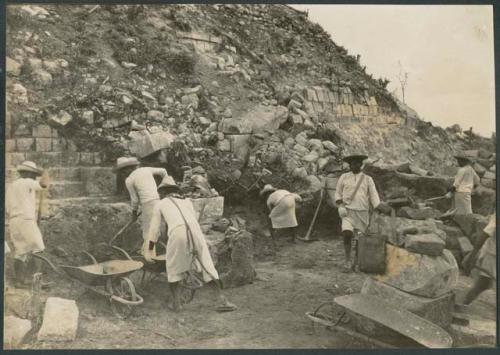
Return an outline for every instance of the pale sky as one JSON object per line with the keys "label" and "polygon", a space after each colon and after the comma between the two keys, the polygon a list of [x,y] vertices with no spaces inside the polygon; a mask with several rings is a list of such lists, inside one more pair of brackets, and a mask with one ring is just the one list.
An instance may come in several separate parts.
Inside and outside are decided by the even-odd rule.
{"label": "pale sky", "polygon": [[307,5],[293,5],[296,9],[309,10],[309,19],[321,25],[338,45],[343,45],[351,55],[361,54],[361,62],[375,78],[384,77],[391,81],[388,87],[389,91],[397,90],[397,96],[402,97],[398,78],[400,61],[404,71],[409,73],[405,96],[407,104],[418,112],[423,119],[439,126],[446,127],[456,123],[467,129],[472,126],[474,131],[483,135],[490,136],[495,129],[494,55],[493,36],[493,7],[488,5]]}

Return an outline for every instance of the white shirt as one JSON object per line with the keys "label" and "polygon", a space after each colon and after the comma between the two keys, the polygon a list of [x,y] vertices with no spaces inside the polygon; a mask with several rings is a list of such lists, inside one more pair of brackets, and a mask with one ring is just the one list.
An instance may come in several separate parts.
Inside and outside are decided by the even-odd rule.
{"label": "white shirt", "polygon": [[[357,174],[350,172],[341,175],[337,183],[335,194],[335,201],[342,200],[346,207],[352,210],[368,211],[371,203],[373,208],[377,208],[380,203],[380,199],[373,180],[370,176],[366,175],[361,172]],[[365,175],[356,194],[351,201],[351,197],[362,175]]]}
{"label": "white shirt", "polygon": [[488,225],[483,230],[489,237],[485,242],[482,248],[482,253],[488,253],[494,255],[496,255],[496,215],[494,214],[490,216],[490,217]]}
{"label": "white shirt", "polygon": [[[155,204],[151,220],[149,229],[147,233],[146,240],[157,242],[161,232],[162,220],[165,221],[168,228],[168,236],[170,236],[177,227],[185,225],[184,218],[186,218],[186,220],[193,233],[202,233],[200,228],[192,202],[188,199],[182,199],[171,197],[177,203],[178,207],[168,198],[165,198]],[[183,211],[181,215],[179,208]]]}
{"label": "white shirt", "polygon": [[286,190],[277,190],[270,194],[268,198],[267,203],[268,208],[270,209],[276,206],[281,200],[284,196],[291,195],[295,198],[296,201],[301,201],[302,199],[299,194],[292,193]]}
{"label": "white shirt", "polygon": [[471,165],[466,165],[466,166],[459,168],[456,175],[453,186],[456,188],[456,192],[460,192],[471,193],[473,189],[474,185],[478,185],[480,181],[479,177],[474,170]]}
{"label": "white shirt", "polygon": [[141,203],[141,205],[154,200],[159,200],[159,195],[157,191],[157,186],[153,175],[158,175],[163,178],[167,175],[167,171],[162,168],[142,167],[135,170],[126,178],[125,183],[130,195],[132,209],[135,210],[138,208],[138,204]]}
{"label": "white shirt", "polygon": [[34,220],[36,219],[36,199],[35,192],[43,189],[39,182],[36,180],[28,178],[19,178],[11,184],[7,186],[7,196],[6,203],[9,218],[19,217],[18,218]]}

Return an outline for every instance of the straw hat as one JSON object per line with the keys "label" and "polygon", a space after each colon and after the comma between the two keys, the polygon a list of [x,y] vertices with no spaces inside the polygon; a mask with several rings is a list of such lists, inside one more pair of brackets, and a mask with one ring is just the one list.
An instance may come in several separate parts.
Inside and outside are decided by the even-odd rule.
{"label": "straw hat", "polygon": [[167,175],[162,179],[162,180],[160,184],[157,189],[158,190],[168,187],[175,187],[179,189],[180,189],[178,185],[176,184],[174,179],[171,176]]}
{"label": "straw hat", "polygon": [[276,188],[274,187],[270,184],[266,184],[260,192],[260,196],[264,195],[266,192],[275,191],[276,191]]}
{"label": "straw hat", "polygon": [[139,160],[137,158],[133,157],[121,157],[117,159],[116,167],[113,169],[116,171],[129,166],[135,166],[140,164]]}
{"label": "straw hat", "polygon": [[348,163],[352,161],[358,160],[362,161],[368,158],[369,157],[363,154],[351,154],[353,155],[349,155],[343,158],[343,161],[348,162]]}
{"label": "straw hat", "polygon": [[42,169],[38,168],[34,162],[30,161],[24,161],[23,163],[17,166],[17,171],[20,172],[24,171],[27,172],[31,172],[35,173],[39,175],[42,175],[43,171]]}

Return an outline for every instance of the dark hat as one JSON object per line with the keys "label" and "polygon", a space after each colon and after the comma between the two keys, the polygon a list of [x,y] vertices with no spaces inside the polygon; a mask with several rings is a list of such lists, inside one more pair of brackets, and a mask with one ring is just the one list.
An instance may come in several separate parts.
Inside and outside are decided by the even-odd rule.
{"label": "dark hat", "polygon": [[343,158],[343,162],[344,161],[348,163],[352,161],[354,161],[358,160],[362,161],[368,158],[368,156],[361,154],[352,154],[354,155],[350,155]]}
{"label": "dark hat", "polygon": [[454,155],[455,159],[460,160],[464,160],[470,162],[472,161],[471,157],[467,156],[465,153],[461,152],[458,153]]}

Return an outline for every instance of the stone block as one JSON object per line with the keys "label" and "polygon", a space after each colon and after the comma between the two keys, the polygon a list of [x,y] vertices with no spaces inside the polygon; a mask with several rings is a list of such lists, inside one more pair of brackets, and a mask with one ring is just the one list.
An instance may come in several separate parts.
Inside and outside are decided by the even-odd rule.
{"label": "stone block", "polygon": [[330,141],[323,141],[322,143],[324,148],[328,149],[330,152],[334,153],[338,153],[339,149],[335,144]]}
{"label": "stone block", "polygon": [[300,144],[296,144],[293,146],[293,150],[299,154],[301,156],[307,155],[309,152],[309,150],[304,146]]}
{"label": "stone block", "polygon": [[496,180],[496,177],[495,170],[491,171],[486,171],[483,176],[484,179]]}
{"label": "stone block", "polygon": [[239,287],[253,282],[257,275],[253,264],[253,255],[254,251],[253,242],[254,238],[252,234],[244,230],[244,231],[233,234],[229,236],[229,243],[227,243],[226,238],[222,239],[223,246],[220,250],[224,250],[224,245],[229,244],[229,248],[231,263],[228,271],[221,274],[221,281],[224,287],[224,288]]}
{"label": "stone block", "polygon": [[481,177],[483,176],[486,171],[486,168],[477,162],[473,164],[473,168],[477,174]]}
{"label": "stone block", "polygon": [[116,185],[116,176],[112,168],[108,167],[86,167],[81,169],[81,178],[84,185],[85,193],[90,196],[100,196],[111,195],[115,194],[117,190]]}
{"label": "stone block", "polygon": [[294,125],[301,125],[303,123],[303,119],[301,115],[297,114],[291,114],[290,117],[291,123]]}
{"label": "stone block", "polygon": [[22,342],[24,338],[31,329],[31,321],[26,319],[22,319],[14,316],[6,316],[4,319],[4,333],[3,344],[6,349],[10,349],[18,347]]}
{"label": "stone block", "polygon": [[231,150],[231,141],[228,139],[224,139],[217,142],[217,146],[218,150],[222,151],[223,152],[230,152]]}
{"label": "stone block", "polygon": [[442,256],[433,257],[425,255],[413,253],[404,249],[387,244],[386,249],[387,252],[386,261],[387,266],[385,275],[376,275],[375,279],[406,292],[425,297],[435,298],[443,295],[455,288],[458,281],[459,271],[457,263],[450,251],[445,249]]}
{"label": "stone block", "polygon": [[360,293],[377,296],[385,300],[389,303],[396,305],[428,320],[435,324],[446,328],[451,324],[452,318],[452,314],[454,303],[454,292],[445,293],[444,295],[434,298],[423,297],[410,294],[369,277],[365,280]]}
{"label": "stone block", "polygon": [[79,163],[80,165],[89,166],[94,164],[94,157],[93,152],[80,152],[79,155]]}
{"label": "stone block", "polygon": [[72,116],[67,112],[63,110],[61,110],[57,115],[53,115],[55,114],[49,116],[49,121],[61,126],[65,126],[70,122],[72,121]]}
{"label": "stone block", "polygon": [[434,219],[438,219],[441,215],[441,211],[428,207],[421,209],[416,209],[406,206],[400,208],[397,213],[397,216],[400,217],[417,220]]}
{"label": "stone block", "polygon": [[464,236],[463,237],[459,237],[457,240],[458,240],[459,247],[462,254],[464,256],[471,252],[474,249],[472,244],[468,238]]}
{"label": "stone block", "polygon": [[83,183],[79,181],[56,181],[51,184],[49,188],[49,195],[51,199],[56,199],[76,197],[85,196],[85,191]]}
{"label": "stone block", "polygon": [[52,148],[51,150],[55,152],[61,152],[66,150],[66,140],[63,138],[52,138]]}
{"label": "stone block", "polygon": [[16,149],[16,141],[13,139],[6,139],[5,142],[5,151],[8,152],[14,152]]}
{"label": "stone block", "polygon": [[314,89],[310,88],[306,88],[304,92],[305,98],[309,101],[313,102],[317,102],[318,100],[318,96],[317,98],[316,92]]}
{"label": "stone block", "polygon": [[26,160],[26,155],[25,153],[11,152],[7,153],[6,154],[6,158],[5,163],[6,167],[14,167],[20,164]]}
{"label": "stone block", "polygon": [[15,60],[9,57],[6,57],[6,70],[7,74],[9,74],[13,76],[19,76],[21,71],[21,64],[19,63]]}
{"label": "stone block", "polygon": [[491,189],[495,189],[496,187],[496,181],[491,179],[483,178],[481,180],[481,184],[486,187]]}
{"label": "stone block", "polygon": [[36,125],[38,126],[34,126],[32,130],[32,136],[35,138],[51,138],[52,136],[52,129],[50,126],[46,125]]}
{"label": "stone block", "polygon": [[137,157],[142,158],[152,154],[160,150],[168,148],[175,139],[173,135],[168,132],[164,132],[150,133],[146,131],[141,131],[140,134],[136,138],[129,142],[129,148],[132,153]]}
{"label": "stone block", "polygon": [[436,235],[432,233],[426,234],[418,234],[408,235],[405,239],[404,245],[407,250],[417,253],[432,256],[437,256],[442,255],[443,251],[445,247],[445,241],[444,241]]}
{"label": "stone block", "polygon": [[228,135],[229,141],[230,139],[231,150],[235,156],[239,159],[243,161],[246,161],[250,148],[250,139],[251,135]]}
{"label": "stone block", "polygon": [[419,167],[414,165],[410,165],[409,168],[410,168],[410,172],[413,174],[421,176],[428,176],[428,171]]}
{"label": "stone block", "polygon": [[307,134],[304,132],[300,132],[302,133],[297,134],[295,138],[295,140],[298,144],[304,146],[305,148],[308,144]]}
{"label": "stone block", "polygon": [[479,151],[477,150],[467,150],[463,152],[467,157],[472,158],[474,159],[479,157]]}
{"label": "stone block", "polygon": [[39,152],[50,152],[52,149],[52,138],[36,138],[36,151]]}
{"label": "stone block", "polygon": [[319,158],[319,154],[315,151],[313,151],[309,153],[302,157],[302,160],[309,163],[316,162]]}
{"label": "stone block", "polygon": [[[224,209],[224,197],[220,196],[215,197],[201,198],[191,198],[196,215],[196,216],[200,223],[206,223],[222,217]],[[200,212],[202,214],[200,217]]]}
{"label": "stone block", "polygon": [[29,152],[34,151],[34,139],[32,138],[17,138],[16,141],[16,151],[21,152]]}
{"label": "stone block", "polygon": [[46,302],[42,326],[41,327],[37,337],[38,341],[72,341],[75,339],[78,326],[79,311],[75,301],[56,297],[49,297]]}

